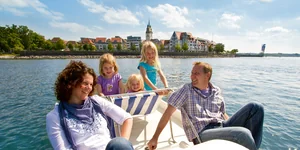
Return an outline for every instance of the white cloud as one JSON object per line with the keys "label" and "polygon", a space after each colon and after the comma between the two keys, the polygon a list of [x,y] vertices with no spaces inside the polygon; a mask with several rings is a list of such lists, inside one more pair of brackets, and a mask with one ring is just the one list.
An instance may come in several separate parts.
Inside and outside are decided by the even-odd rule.
{"label": "white cloud", "polygon": [[81,32],[92,32],[91,30],[83,25],[77,24],[79,23],[67,22],[61,22],[53,21],[49,23],[49,25],[55,28],[59,28],[61,29],[68,30],[74,33]]}
{"label": "white cloud", "polygon": [[260,2],[264,2],[269,3],[267,2],[272,2],[274,0],[259,0]]}
{"label": "white cloud", "polygon": [[40,0],[0,0],[0,5],[3,9],[4,10],[11,12],[14,14],[18,16],[25,16],[26,13],[19,9],[30,7],[34,8],[34,9],[42,14],[43,14],[53,19],[54,20],[59,20],[63,19],[63,14],[58,12],[54,12],[50,10],[48,10],[47,6],[39,1]]}
{"label": "white cloud", "polygon": [[136,12],[136,15],[142,17],[143,17],[143,13],[139,11],[140,12]]}
{"label": "white cloud", "polygon": [[131,11],[127,10],[127,8],[123,9],[116,9],[99,4],[96,3],[92,0],[79,0],[80,3],[86,7],[87,7],[90,12],[95,13],[99,13],[104,14],[104,20],[109,23],[114,24],[125,24],[134,25],[138,25],[140,24],[138,19],[136,17]]}
{"label": "white cloud", "polygon": [[274,0],[247,0],[246,3],[251,4],[262,2],[265,3],[270,3]]}
{"label": "white cloud", "polygon": [[24,16],[28,13],[19,10],[15,8],[7,7],[8,8],[4,8],[2,9],[12,13],[17,16]]}
{"label": "white cloud", "polygon": [[201,21],[199,18],[196,18],[197,23],[198,22],[202,22]]}
{"label": "white cloud", "polygon": [[0,6],[13,7],[20,7],[18,8],[24,7],[28,7],[28,1],[24,0],[0,0]]}
{"label": "white cloud", "polygon": [[99,30],[103,30],[104,29],[100,26],[92,26],[95,28]]}
{"label": "white cloud", "polygon": [[240,26],[237,22],[242,19],[242,16],[234,15],[236,14],[227,13],[223,13],[220,20],[218,25],[221,27],[225,27],[229,29],[239,29],[240,27]]}
{"label": "white cloud", "polygon": [[108,9],[104,15],[104,20],[109,23],[114,24],[125,24],[134,25],[138,25],[140,24],[138,19],[128,10],[127,9],[123,10],[116,10],[112,8],[110,9]]}
{"label": "white cloud", "polygon": [[156,38],[162,40],[167,40],[165,39],[169,40],[172,34],[172,32],[164,32],[158,31],[153,33],[153,38]]}
{"label": "white cloud", "polygon": [[265,32],[279,33],[282,32],[289,32],[289,30],[279,26],[274,27],[265,29]]}
{"label": "white cloud", "polygon": [[181,8],[177,6],[175,6],[168,4],[160,4],[156,7],[154,7],[146,6],[146,7],[150,13],[152,13],[156,18],[160,18],[163,24],[170,28],[177,28],[192,27],[193,25],[193,23],[185,17],[188,15],[188,9],[185,7]]}
{"label": "white cloud", "polygon": [[297,17],[296,20],[300,20],[300,17]]}

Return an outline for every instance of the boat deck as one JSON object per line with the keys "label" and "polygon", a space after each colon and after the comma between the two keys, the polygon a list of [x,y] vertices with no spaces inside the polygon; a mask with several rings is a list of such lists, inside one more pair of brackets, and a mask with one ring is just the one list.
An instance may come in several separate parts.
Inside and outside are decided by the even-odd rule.
{"label": "boat deck", "polygon": [[[160,102],[160,104],[155,112],[146,116],[135,116],[133,119],[133,125],[130,140],[132,143],[135,150],[144,150],[147,146],[148,141],[151,139],[155,132],[157,126],[161,117],[167,106],[168,105],[164,102]],[[180,111],[177,110],[173,115],[171,118],[172,122],[173,135],[175,140],[174,142],[171,135],[170,125],[170,121],[168,123],[160,135],[158,141],[157,150],[182,149],[184,149],[193,144],[189,142],[188,141],[185,135],[183,128],[182,129],[181,116]]]}

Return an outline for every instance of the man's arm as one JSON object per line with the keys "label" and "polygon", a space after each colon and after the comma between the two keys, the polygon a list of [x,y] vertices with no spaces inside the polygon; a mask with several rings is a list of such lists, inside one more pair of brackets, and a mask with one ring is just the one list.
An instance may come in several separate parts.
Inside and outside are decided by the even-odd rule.
{"label": "man's arm", "polygon": [[227,113],[224,113],[224,119],[227,120],[229,119],[229,117]]}
{"label": "man's arm", "polygon": [[171,105],[168,105],[168,106],[160,120],[155,132],[155,133],[152,138],[148,143],[147,145],[148,145],[149,150],[155,150],[157,146],[157,144],[158,138],[164,128],[170,119],[170,118],[172,115],[176,110],[176,108]]}

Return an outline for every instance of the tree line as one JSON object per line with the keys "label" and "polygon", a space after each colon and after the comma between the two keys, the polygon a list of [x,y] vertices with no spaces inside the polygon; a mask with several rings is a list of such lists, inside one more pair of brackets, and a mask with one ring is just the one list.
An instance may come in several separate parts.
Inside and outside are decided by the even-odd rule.
{"label": "tree line", "polygon": [[81,45],[80,43],[70,44],[66,45],[65,41],[61,40],[63,39],[58,39],[54,44],[50,39],[46,40],[44,36],[37,33],[30,29],[26,26],[21,25],[19,26],[13,24],[13,25],[0,26],[0,52],[9,53],[18,53],[23,50],[62,50],[66,48],[67,47],[71,50],[96,50],[95,46],[91,44],[87,44]]}
{"label": "tree line", "polygon": [[[77,42],[73,43],[66,44],[61,38],[54,42],[53,43],[50,39],[46,40],[44,36],[37,33],[33,31],[26,26],[21,25],[19,26],[12,24],[11,26],[7,25],[3,27],[0,25],[0,53],[4,52],[5,53],[15,53],[17,54],[21,51],[26,50],[32,51],[31,50],[37,51],[38,50],[63,50],[67,47],[70,51],[81,50],[90,51],[94,51],[97,49],[95,45],[91,44],[82,44]],[[103,50],[113,51],[117,50],[119,51],[123,49],[127,49],[132,51],[136,51],[140,50],[142,46],[141,43],[137,47],[135,44],[131,43],[128,48],[124,45],[122,46],[119,42],[115,47],[109,40],[108,44],[103,46]],[[215,53],[219,54],[226,53],[234,54],[238,52],[238,49],[228,50],[224,50],[224,44],[220,43],[213,45],[209,45],[207,50],[211,53]],[[178,52],[182,51],[186,51],[190,48],[186,42],[181,46],[178,42],[175,46],[175,50]],[[158,50],[163,50],[165,49],[163,44],[156,44]]]}

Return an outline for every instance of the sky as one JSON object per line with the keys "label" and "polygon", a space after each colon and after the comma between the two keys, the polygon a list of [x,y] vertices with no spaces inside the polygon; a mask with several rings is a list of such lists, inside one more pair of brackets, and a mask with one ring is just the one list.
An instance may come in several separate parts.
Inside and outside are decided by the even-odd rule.
{"label": "sky", "polygon": [[81,37],[91,37],[89,38],[103,37],[110,38],[116,36],[120,36],[126,39],[127,36],[140,36],[145,40],[145,32],[149,19],[153,30],[153,38],[164,39],[169,39],[174,31],[189,32],[195,37],[211,40],[225,45],[225,50],[237,49],[241,52],[251,52],[255,53],[260,52],[262,44],[266,44],[266,53],[300,53],[300,17],[300,0],[204,0],[134,0],[32,0],[0,0],[0,26],[10,25],[26,25],[32,30],[44,36],[48,39],[55,37],[60,37],[65,40],[72,40],[79,41]]}

